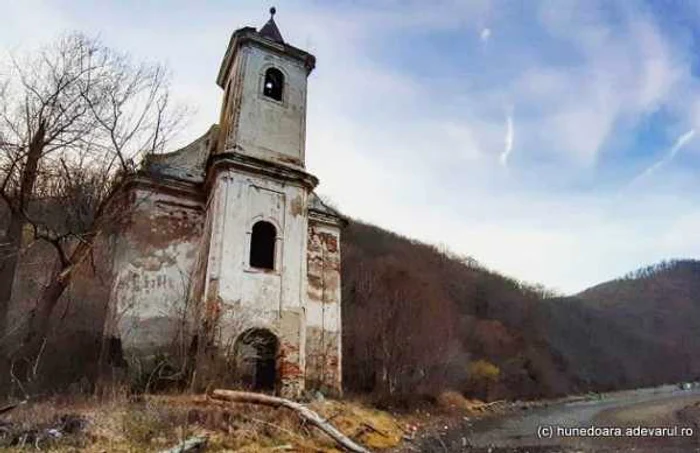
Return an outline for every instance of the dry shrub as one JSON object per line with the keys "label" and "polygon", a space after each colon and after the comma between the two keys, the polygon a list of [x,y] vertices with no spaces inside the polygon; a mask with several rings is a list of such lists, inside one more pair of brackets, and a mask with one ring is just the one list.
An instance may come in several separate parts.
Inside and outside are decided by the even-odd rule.
{"label": "dry shrub", "polygon": [[[139,445],[149,445],[153,443],[163,443],[167,444],[167,439],[172,437],[173,431],[179,426],[183,425],[184,420],[182,415],[160,406],[145,405],[145,407],[128,411],[122,414],[122,429],[123,435],[129,443]],[[165,442],[158,442],[161,440],[165,440]]]}
{"label": "dry shrub", "polygon": [[[209,439],[209,451],[237,451],[246,452],[279,451],[284,445],[293,451],[312,453],[337,451],[337,445],[325,434],[305,422],[293,411],[248,404],[226,403],[208,399],[204,396],[178,395],[146,395],[137,403],[121,396],[110,402],[105,398],[85,398],[71,402],[68,398],[29,405],[16,409],[11,416],[13,422],[23,421],[28,428],[52,421],[64,414],[78,414],[89,422],[80,444],[60,444],[80,451],[97,452],[104,451],[115,452],[158,451],[169,448],[190,437],[206,435]],[[374,450],[392,448],[400,442],[403,432],[398,422],[388,413],[369,408],[358,403],[327,400],[311,404],[311,408],[317,411],[348,436]]]}
{"label": "dry shrub", "polygon": [[438,407],[448,412],[457,412],[471,414],[479,414],[485,407],[485,403],[479,400],[467,399],[459,392],[452,390],[448,390],[441,393],[437,398]]}
{"label": "dry shrub", "polygon": [[466,388],[468,393],[488,400],[500,378],[501,370],[495,365],[485,360],[479,360],[469,363],[467,370],[468,376]]}
{"label": "dry shrub", "polygon": [[493,364],[485,360],[479,360],[472,362],[468,365],[468,374],[470,380],[481,381],[493,383],[498,381],[500,374],[499,368]]}
{"label": "dry shrub", "polygon": [[[76,451],[81,450],[91,441],[85,430],[85,424],[86,418],[80,414],[80,410],[87,404],[83,398],[75,398],[71,404],[64,399],[53,398],[38,404],[22,404],[3,416],[0,422],[0,451],[35,451],[39,450],[60,451]],[[50,430],[56,430],[62,433],[60,437],[55,437]],[[4,450],[3,446],[9,448],[10,444],[12,449]]]}
{"label": "dry shrub", "polygon": [[389,413],[365,406],[356,402],[348,401],[343,402],[330,400],[312,403],[310,407],[326,418],[343,433],[372,450],[378,450],[392,448],[400,443],[404,432],[397,420]]}
{"label": "dry shrub", "polygon": [[459,393],[452,390],[448,390],[443,392],[438,395],[437,400],[438,407],[446,411],[451,412],[460,411],[465,409],[466,405],[466,399]]}

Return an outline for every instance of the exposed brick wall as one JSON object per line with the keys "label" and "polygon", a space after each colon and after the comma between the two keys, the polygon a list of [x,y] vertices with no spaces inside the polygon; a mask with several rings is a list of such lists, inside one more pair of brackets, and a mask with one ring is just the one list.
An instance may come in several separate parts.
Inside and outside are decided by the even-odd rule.
{"label": "exposed brick wall", "polygon": [[333,393],[342,392],[341,371],[340,298],[340,263],[339,228],[310,220],[309,227],[307,253],[307,273],[308,277],[307,298],[306,357],[306,377],[307,387]]}

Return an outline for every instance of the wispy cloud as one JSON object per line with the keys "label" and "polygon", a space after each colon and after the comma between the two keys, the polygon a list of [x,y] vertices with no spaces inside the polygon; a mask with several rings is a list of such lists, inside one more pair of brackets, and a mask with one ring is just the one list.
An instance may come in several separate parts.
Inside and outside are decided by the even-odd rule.
{"label": "wispy cloud", "polygon": [[488,43],[492,33],[490,28],[487,27],[482,29],[480,35],[480,39],[484,44]]}
{"label": "wispy cloud", "polygon": [[632,186],[637,184],[640,181],[647,178],[655,172],[662,166],[673,160],[679,151],[691,141],[695,134],[695,130],[691,129],[678,137],[671,148],[669,150],[663,157],[651,165],[631,180],[628,186]]}
{"label": "wispy cloud", "polygon": [[506,130],[504,143],[505,147],[499,158],[500,163],[503,167],[507,166],[509,157],[513,149],[514,143],[514,130],[513,109],[511,106],[506,114]]}

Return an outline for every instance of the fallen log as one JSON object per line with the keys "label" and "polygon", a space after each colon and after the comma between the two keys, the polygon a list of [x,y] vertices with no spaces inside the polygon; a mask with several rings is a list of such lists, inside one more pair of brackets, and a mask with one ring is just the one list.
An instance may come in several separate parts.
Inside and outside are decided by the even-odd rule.
{"label": "fallen log", "polygon": [[194,437],[187,439],[176,446],[170,449],[162,451],[161,453],[191,453],[202,452],[206,449],[208,441],[208,437]]}
{"label": "fallen log", "polygon": [[3,414],[9,412],[14,409],[22,405],[27,403],[27,400],[23,400],[23,401],[16,403],[9,404],[0,408],[0,414]]}
{"label": "fallen log", "polygon": [[299,403],[283,398],[250,392],[217,389],[211,394],[211,398],[231,402],[263,405],[277,408],[282,407],[295,411],[301,418],[315,426],[334,440],[339,445],[348,451],[355,453],[370,453],[368,450],[353,441],[338,430],[331,424],[317,413]]}

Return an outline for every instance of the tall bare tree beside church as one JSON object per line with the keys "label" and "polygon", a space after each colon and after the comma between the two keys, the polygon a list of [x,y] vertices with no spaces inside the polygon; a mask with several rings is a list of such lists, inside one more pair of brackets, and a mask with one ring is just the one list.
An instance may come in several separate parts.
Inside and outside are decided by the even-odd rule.
{"label": "tall bare tree beside church", "polygon": [[45,336],[53,309],[68,284],[77,266],[89,256],[95,238],[106,225],[115,221],[105,210],[107,201],[122,177],[135,171],[135,164],[143,154],[161,151],[182,115],[170,105],[167,75],[162,65],[135,64],[128,56],[105,47],[97,40],[75,33],[66,36],[26,59],[12,58],[7,70],[0,73],[0,196],[9,215],[0,256],[0,340],[7,331],[6,322],[16,272],[23,245],[32,241],[46,241],[56,250],[56,264],[28,323],[27,344],[35,344]]}

